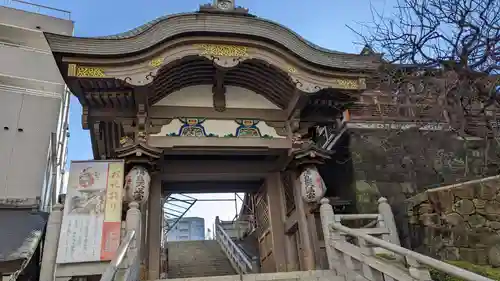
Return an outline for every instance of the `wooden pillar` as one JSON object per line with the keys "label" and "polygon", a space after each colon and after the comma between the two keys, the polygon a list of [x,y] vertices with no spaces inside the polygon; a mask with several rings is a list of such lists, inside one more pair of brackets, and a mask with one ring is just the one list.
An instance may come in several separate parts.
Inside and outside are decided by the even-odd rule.
{"label": "wooden pillar", "polygon": [[320,267],[321,263],[320,248],[318,237],[317,227],[315,214],[313,210],[313,206],[305,206],[307,207],[306,212],[306,217],[308,224],[308,228],[310,235],[311,239],[311,243],[314,257],[315,265],[315,269],[321,269]]}
{"label": "wooden pillar", "polygon": [[295,234],[295,233],[292,235],[286,235],[286,239],[285,241],[286,245],[287,265],[287,271],[299,271],[300,269],[298,255],[297,238]]}
{"label": "wooden pillar", "polygon": [[304,270],[315,270],[316,268],[315,262],[314,249],[312,241],[312,237],[311,233],[309,229],[309,224],[306,215],[307,209],[308,209],[302,197],[302,193],[299,179],[297,174],[293,181],[294,186],[295,202],[297,213],[297,217],[299,233],[300,237],[301,249],[299,252],[302,256],[303,263],[302,268]]}
{"label": "wooden pillar", "polygon": [[284,212],[284,196],[280,173],[276,172],[269,175],[266,180],[267,196],[267,200],[269,212],[270,227],[272,236],[272,250],[277,272],[282,272],[286,271],[285,239],[285,230],[284,223],[285,219]]}
{"label": "wooden pillar", "polygon": [[161,240],[161,198],[162,192],[161,179],[158,174],[152,174],[152,181],[150,189],[149,200],[148,220],[147,227],[148,228],[147,235],[149,253],[148,266],[148,280],[155,280],[160,278],[160,262]]}

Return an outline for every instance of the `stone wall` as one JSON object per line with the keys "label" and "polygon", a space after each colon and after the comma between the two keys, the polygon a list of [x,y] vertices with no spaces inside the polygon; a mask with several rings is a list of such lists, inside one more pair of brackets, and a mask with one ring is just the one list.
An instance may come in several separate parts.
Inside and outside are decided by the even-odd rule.
{"label": "stone wall", "polygon": [[363,211],[376,210],[376,201],[372,198],[386,197],[393,209],[401,242],[404,247],[417,250],[421,243],[423,234],[417,229],[410,229],[406,209],[406,200],[429,189],[480,178],[495,175],[499,165],[495,160],[499,161],[495,144],[479,140],[463,140],[457,137],[455,133],[444,131],[422,131],[414,129],[405,130],[367,129],[348,129],[349,141],[348,146],[351,153],[351,160],[345,163],[352,165],[353,176],[351,188],[355,194],[355,202],[358,212]]}
{"label": "stone wall", "polygon": [[410,224],[410,230],[421,237],[422,243],[419,250],[426,253],[444,260],[462,260],[477,264],[489,264],[496,267],[500,267],[500,176],[495,176],[427,190],[407,200],[407,213]]}

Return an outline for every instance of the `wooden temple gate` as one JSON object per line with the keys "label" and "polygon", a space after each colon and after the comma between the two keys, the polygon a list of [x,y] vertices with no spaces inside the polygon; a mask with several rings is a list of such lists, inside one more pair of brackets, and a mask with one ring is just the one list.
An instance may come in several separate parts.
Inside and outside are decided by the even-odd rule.
{"label": "wooden temple gate", "polygon": [[339,122],[347,106],[366,89],[365,80],[378,68],[379,56],[340,53],[317,47],[281,25],[250,16],[247,10],[240,8],[221,10],[215,5],[202,7],[199,12],[160,18],[127,33],[97,38],[83,38],[46,33],[46,37],[65,81],[82,106],[82,127],[90,131],[94,159],[124,159],[127,171],[145,171],[151,178],[151,185],[140,190],[140,196],[131,195],[130,200],[137,203],[142,214],[141,259],[148,272],[148,279],[158,279],[160,274],[161,200],[167,193],[186,192],[245,192],[254,197],[261,268],[263,272],[311,270],[321,267],[325,256],[321,239],[318,208],[319,199],[325,194],[325,189],[306,191],[298,178],[306,171],[309,178],[317,175],[316,166],[332,157],[331,153],[317,146],[315,141],[315,126]]}

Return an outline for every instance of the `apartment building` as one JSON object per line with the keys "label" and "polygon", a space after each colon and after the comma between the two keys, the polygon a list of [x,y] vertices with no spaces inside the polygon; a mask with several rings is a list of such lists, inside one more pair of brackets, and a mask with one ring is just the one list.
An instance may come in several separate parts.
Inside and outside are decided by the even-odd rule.
{"label": "apartment building", "polygon": [[0,200],[25,204],[39,203],[40,209],[46,210],[62,183],[66,153],[68,130],[67,122],[69,103],[69,93],[57,67],[44,36],[43,31],[71,35],[73,31],[73,23],[68,12],[52,8],[30,4],[23,1],[9,0],[3,7],[0,1]]}
{"label": "apartment building", "polygon": [[23,1],[9,0],[0,2],[0,238],[0,280],[38,280],[41,254],[43,250],[40,243],[47,223],[48,213],[63,182],[68,138],[68,129],[69,93],[57,67],[43,32],[47,32],[72,35],[73,31],[73,23],[68,12],[43,6],[34,5]]}

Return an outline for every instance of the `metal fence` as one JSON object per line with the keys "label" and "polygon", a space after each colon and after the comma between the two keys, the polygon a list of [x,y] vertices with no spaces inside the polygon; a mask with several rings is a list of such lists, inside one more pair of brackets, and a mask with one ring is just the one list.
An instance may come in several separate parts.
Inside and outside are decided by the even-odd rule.
{"label": "metal fence", "polygon": [[46,6],[19,0],[0,0],[0,6],[3,6],[7,7],[26,11],[54,17],[63,19],[67,20],[71,20],[71,12],[69,11],[51,7]]}

